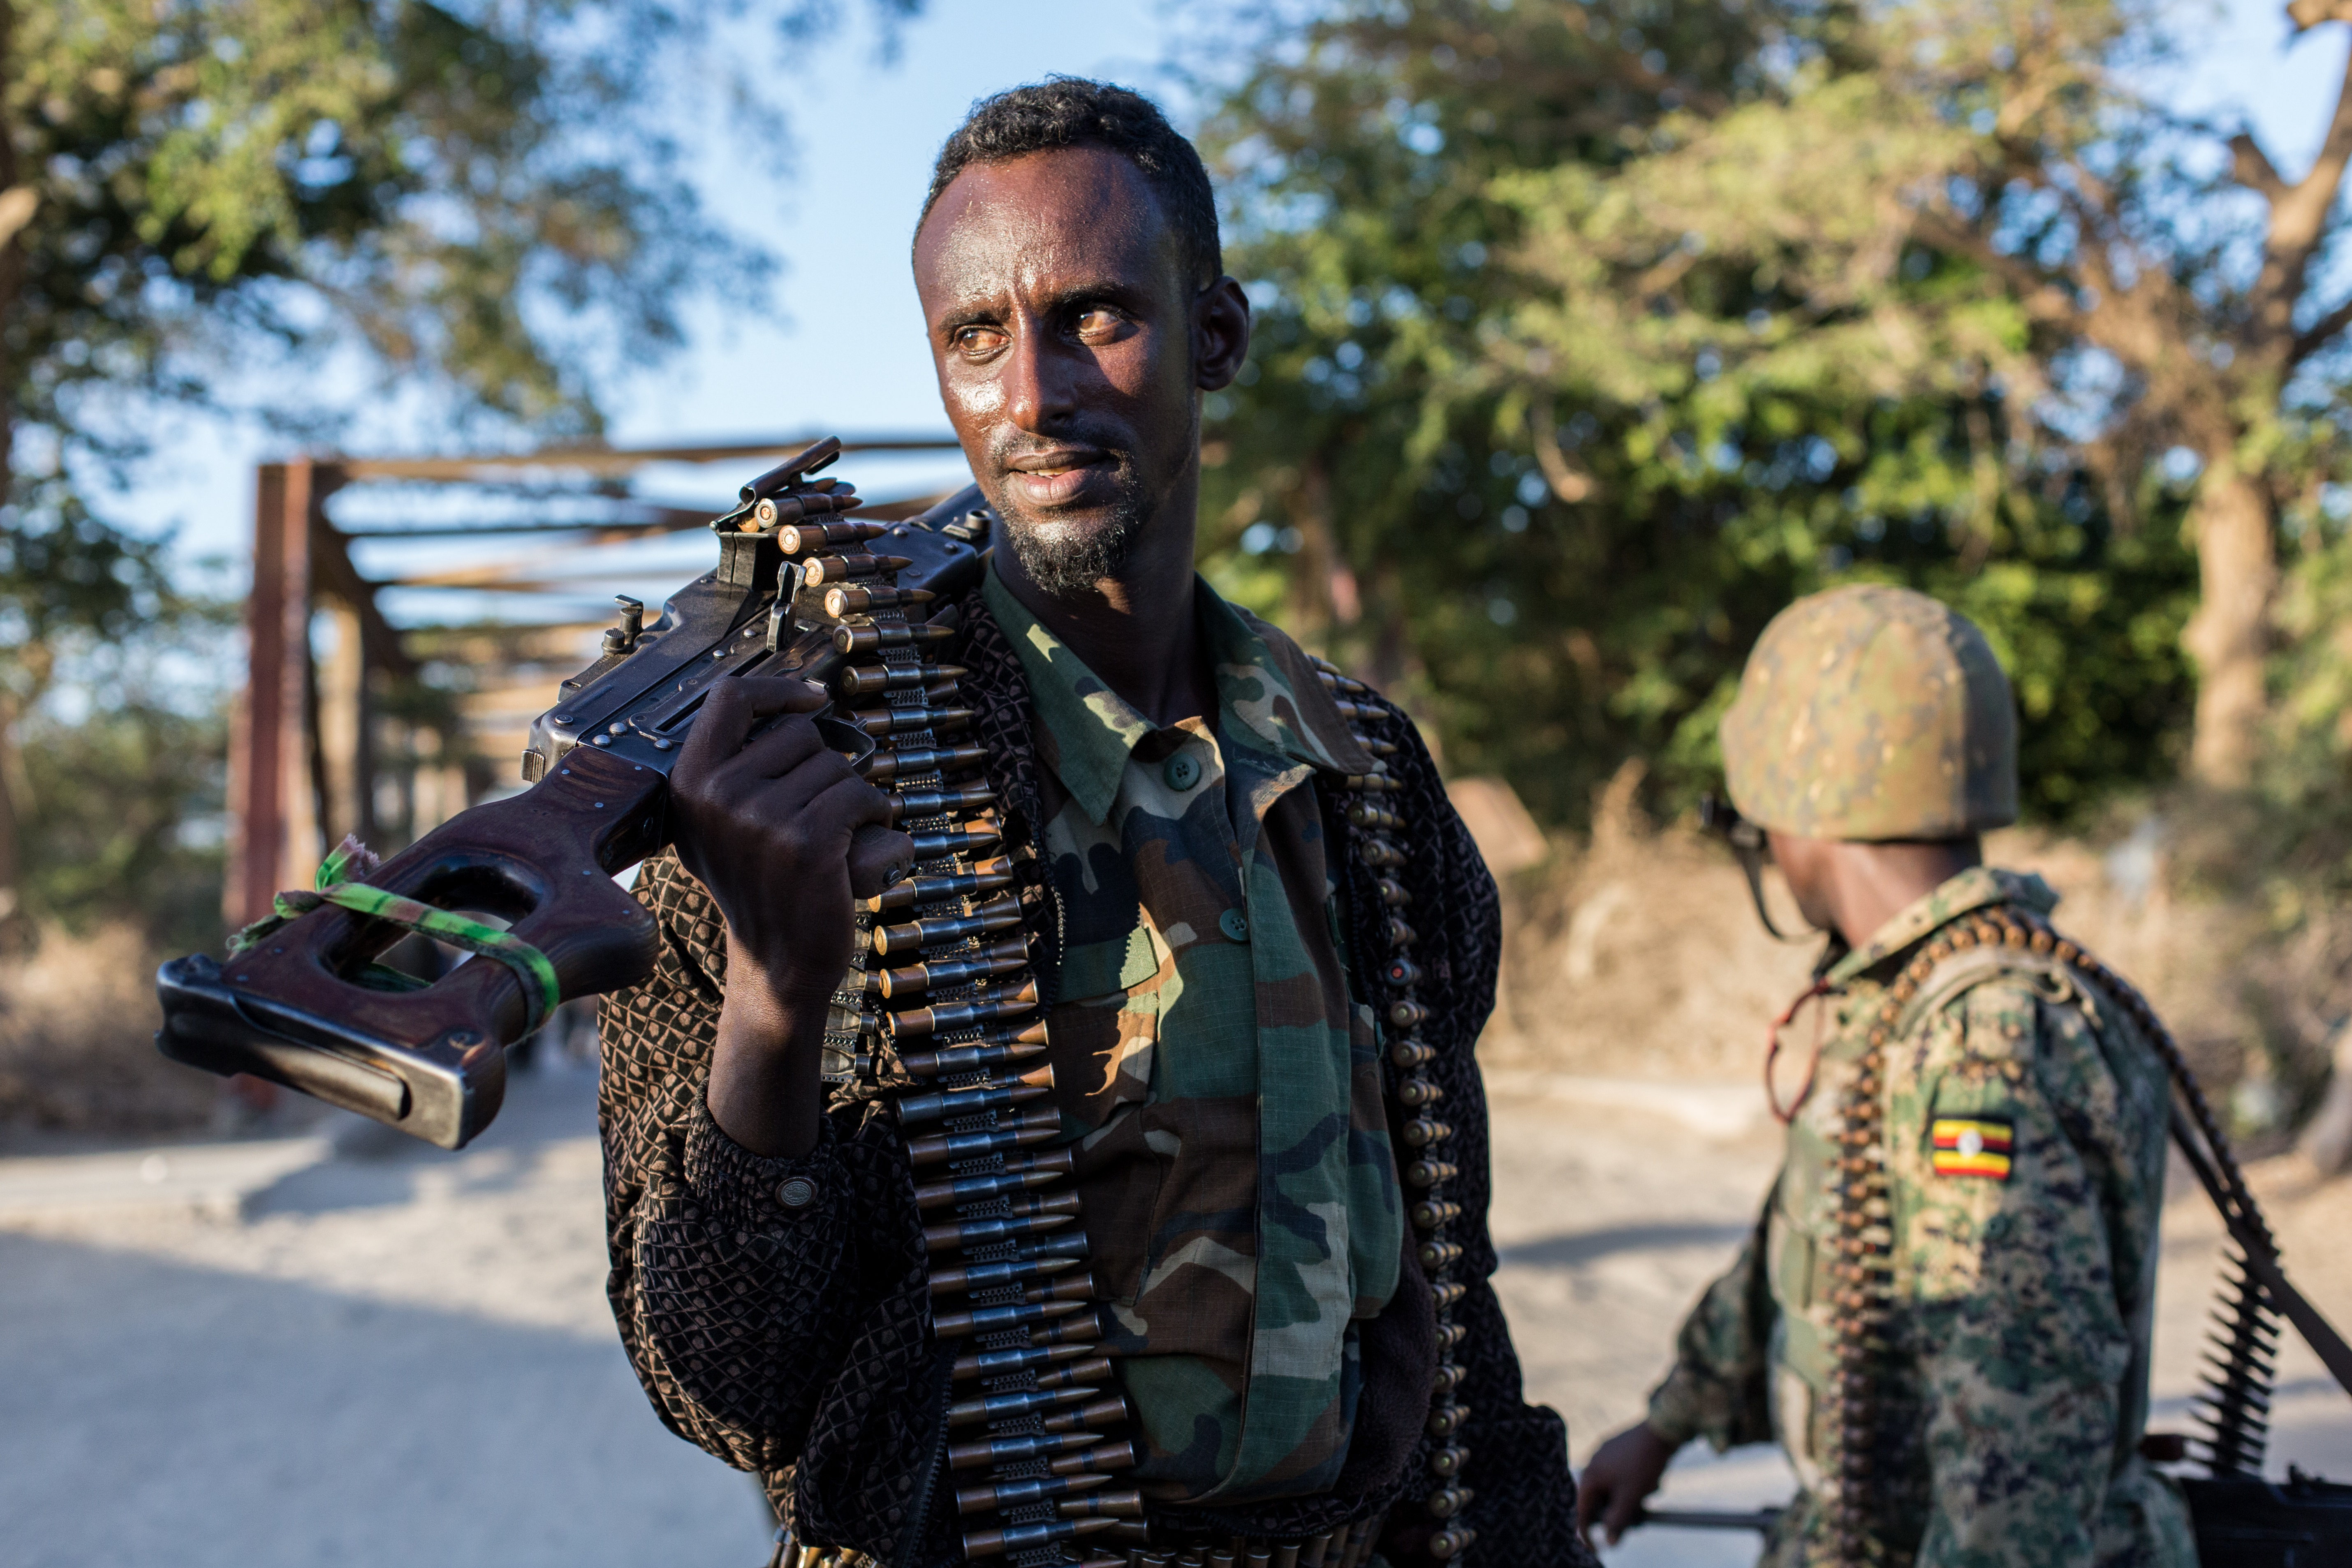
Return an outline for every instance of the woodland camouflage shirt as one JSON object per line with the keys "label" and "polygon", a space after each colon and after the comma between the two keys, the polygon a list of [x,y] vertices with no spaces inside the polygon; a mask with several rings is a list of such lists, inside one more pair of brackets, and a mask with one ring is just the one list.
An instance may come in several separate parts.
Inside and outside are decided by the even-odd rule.
{"label": "woodland camouflage shirt", "polygon": [[1215,673],[1216,713],[1160,729],[1122,700],[1027,612],[991,573],[986,601],[1027,669],[1045,779],[1040,843],[1063,926],[1060,979],[1050,1020],[1054,1068],[1098,1279],[1117,1320],[1108,1342],[1144,1439],[1138,1480],[1157,1500],[1226,1505],[1326,1490],[1346,1458],[1361,1383],[1356,1324],[1379,1313],[1397,1287],[1402,1222],[1370,1011],[1350,994],[1336,891],[1339,868],[1311,775],[1366,772],[1370,761],[1326,708],[1297,702],[1295,683],[1314,676],[1248,618],[1197,583],[1198,624]]}
{"label": "woodland camouflage shirt", "polygon": [[[2196,1562],[2180,1497],[2137,1456],[2144,1423],[2168,1096],[2163,1066],[2114,1003],[2076,980],[2000,949],[1982,949],[1972,983],[1949,966],[1927,979],[1912,1026],[1886,1050],[1885,1124],[1894,1253],[1894,1310],[1879,1394],[1874,1502],[1887,1524],[1892,1562],[1955,1568],[2126,1563],[2183,1568]],[[1807,1489],[1780,1523],[1767,1564],[1829,1563],[1822,1514],[1813,1505],[1831,1362],[1831,1239],[1836,1233],[1832,1142],[1839,1108],[1887,986],[1926,938],[1970,911],[2006,902],[2045,913],[2057,900],[2041,879],[1979,868],[1953,878],[1828,972],[1830,1018],[1816,1085],[1790,1125],[1785,1163],[1754,1238],[1681,1328],[1676,1367],[1653,1395],[1648,1424],[1674,1443],[1704,1435],[1718,1447],[1776,1437]],[[1811,1022],[1800,1016],[1789,1035],[1797,1046]]]}

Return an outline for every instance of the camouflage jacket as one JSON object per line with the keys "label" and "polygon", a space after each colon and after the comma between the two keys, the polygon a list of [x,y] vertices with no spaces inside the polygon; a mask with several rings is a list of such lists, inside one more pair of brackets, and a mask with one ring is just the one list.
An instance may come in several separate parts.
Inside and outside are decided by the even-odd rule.
{"label": "camouflage jacket", "polygon": [[[1927,1568],[2195,1563],[2185,1508],[2177,1491],[2140,1458],[2168,1114],[2164,1068],[2119,1007],[2079,979],[2000,949],[1979,949],[1969,965],[1948,961],[1927,979],[1886,1058],[1885,1121],[1893,1249],[1893,1308],[1878,1391],[1873,1504],[1893,1561]],[[1888,985],[1927,938],[1967,913],[2006,902],[2045,913],[2057,900],[2039,878],[1975,868],[1912,906],[1826,973],[1831,1018],[1814,1086],[1790,1125],[1785,1163],[1751,1242],[1682,1326],[1675,1367],[1652,1397],[1648,1424],[1676,1444],[1703,1435],[1717,1447],[1777,1438],[1805,1489],[1781,1522],[1765,1562],[1777,1565],[1828,1563],[1824,1520],[1814,1505],[1830,1381],[1837,1112]]]}
{"label": "camouflage jacket", "polygon": [[[903,1141],[887,1117],[840,1103],[824,1119],[817,1149],[798,1161],[755,1157],[717,1130],[703,1100],[726,964],[722,922],[707,892],[667,855],[646,864],[635,890],[658,921],[664,952],[651,978],[604,1000],[600,1117],[605,1152],[611,1299],[624,1343],[658,1415],[673,1430],[735,1466],[760,1473],[804,1540],[856,1548],[900,1568],[942,1568],[960,1560],[952,1499],[939,1460],[950,1370],[931,1330],[925,1254]],[[1576,1536],[1563,1424],[1553,1411],[1524,1404],[1517,1359],[1487,1278],[1496,1262],[1485,1226],[1488,1179],[1483,1089],[1471,1049],[1492,1005],[1499,947],[1496,892],[1424,748],[1399,716],[1398,803],[1413,824],[1400,877],[1414,897],[1433,1061],[1423,1068],[1443,1089],[1462,1175],[1447,1191],[1465,1210],[1454,1233],[1467,1251],[1456,1277],[1475,1283],[1454,1316],[1469,1332],[1456,1352],[1472,1415],[1459,1440],[1471,1450],[1475,1564],[1527,1568],[1592,1562]],[[1430,1296],[1408,1258],[1387,1308],[1357,1322],[1362,1390],[1343,1462],[1327,1489],[1311,1496],[1184,1511],[1186,1521],[1253,1534],[1300,1538],[1378,1511],[1422,1485],[1434,1352]],[[1045,796],[1032,699],[1021,661],[977,590],[960,603],[967,632],[957,657],[1009,836],[1038,838]],[[1335,858],[1346,942],[1356,951],[1379,952],[1375,874],[1352,853]],[[1031,915],[1038,975],[1048,999],[1060,1000],[1062,941],[1050,900]],[[1400,1568],[1431,1561],[1396,1521],[1418,1510],[1398,1509],[1381,1551]]]}
{"label": "camouflage jacket", "polygon": [[1160,729],[1121,699],[990,574],[985,600],[1022,660],[1038,720],[1043,853],[1064,936],[1050,1051],[1098,1279],[1113,1308],[1106,1345],[1135,1412],[1144,1456],[1134,1475],[1150,1498],[1224,1506],[1327,1490],[1345,1458],[1361,1392],[1359,1325],[1389,1306],[1399,1283],[1404,1218],[1382,1100],[1376,1020],[1349,971],[1331,847],[1339,843],[1308,780],[1373,768],[1288,640],[1196,584],[1197,623],[1218,689],[1214,713]]}

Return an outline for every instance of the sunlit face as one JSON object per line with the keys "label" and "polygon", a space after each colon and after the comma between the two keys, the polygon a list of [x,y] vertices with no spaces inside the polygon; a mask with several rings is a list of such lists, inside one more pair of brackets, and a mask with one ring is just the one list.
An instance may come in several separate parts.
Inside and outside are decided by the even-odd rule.
{"label": "sunlit face", "polygon": [[1835,847],[1832,841],[1802,837],[1776,830],[1768,830],[1767,837],[1773,862],[1780,871],[1791,895],[1806,922],[1818,931],[1835,929],[1831,893],[1832,860]]}
{"label": "sunlit face", "polygon": [[1192,529],[1190,509],[1167,505],[1196,475],[1201,390],[1231,379],[1218,351],[1197,342],[1200,291],[1186,275],[1177,238],[1144,176],[1121,155],[1080,147],[968,167],[944,191],[916,237],[915,272],[943,402],[977,481],[997,511],[1028,576],[1050,593],[1078,593],[1117,572],[1141,540],[1157,528]]}

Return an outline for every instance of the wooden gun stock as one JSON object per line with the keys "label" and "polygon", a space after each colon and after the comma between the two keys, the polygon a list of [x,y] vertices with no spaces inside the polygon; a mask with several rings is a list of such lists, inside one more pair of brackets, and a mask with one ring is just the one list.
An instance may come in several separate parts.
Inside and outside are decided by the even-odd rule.
{"label": "wooden gun stock", "polygon": [[[840,623],[824,616],[770,530],[738,525],[740,510],[721,519],[722,565],[675,595],[654,626],[607,641],[607,655],[563,687],[565,696],[533,728],[525,793],[466,810],[364,875],[365,886],[439,909],[485,913],[508,922],[508,935],[545,955],[562,1000],[633,986],[652,972],[659,944],[653,917],[611,878],[665,846],[667,771],[713,683],[750,673],[826,679],[839,665]],[[514,967],[478,954],[421,989],[390,989],[373,961],[407,932],[404,925],[331,903],[292,918],[223,963],[201,953],[165,963],[157,977],[164,1020],[156,1043],[166,1057],[217,1073],[252,1073],[456,1150],[490,1123],[503,1098],[505,1053],[544,1013]],[[981,507],[973,488],[914,521],[889,525],[881,547],[912,562],[898,582],[950,600],[976,583],[982,559],[963,522]],[[872,752],[873,739],[853,726],[822,718],[827,741],[856,758]]]}

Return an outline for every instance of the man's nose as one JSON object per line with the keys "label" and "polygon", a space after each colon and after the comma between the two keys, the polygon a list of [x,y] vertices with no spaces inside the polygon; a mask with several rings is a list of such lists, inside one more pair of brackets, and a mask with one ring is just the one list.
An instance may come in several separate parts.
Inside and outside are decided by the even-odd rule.
{"label": "man's nose", "polygon": [[1007,416],[1016,428],[1045,434],[1059,426],[1075,408],[1075,366],[1067,351],[1041,323],[1024,322],[1015,335],[1004,369]]}

